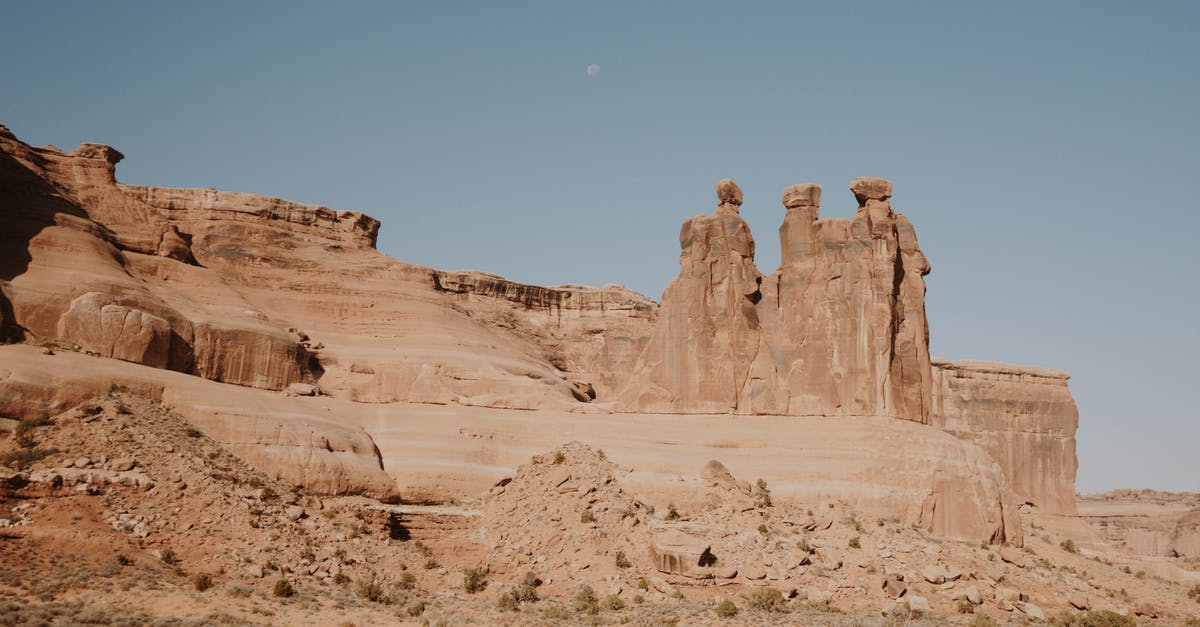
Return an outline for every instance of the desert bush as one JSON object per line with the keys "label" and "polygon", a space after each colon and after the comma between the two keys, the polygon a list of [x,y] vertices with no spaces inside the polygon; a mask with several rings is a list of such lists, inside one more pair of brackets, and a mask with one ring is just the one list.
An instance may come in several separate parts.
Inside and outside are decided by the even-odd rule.
{"label": "desert bush", "polygon": [[718,617],[725,618],[731,618],[737,615],[738,609],[736,605],[730,599],[725,599],[719,604],[717,606],[715,611]]}
{"label": "desert bush", "polygon": [[970,623],[968,623],[968,627],[994,627],[995,623],[993,619],[986,614],[978,613]]}
{"label": "desert bush", "polygon": [[628,559],[623,551],[617,551],[615,558],[615,564],[617,568],[624,569],[630,568],[632,565]]}
{"label": "desert bush", "polygon": [[760,523],[757,528],[757,531],[761,534],[767,534],[769,530],[767,526],[763,523]]}
{"label": "desert bush", "polygon": [[347,584],[351,581],[350,577],[341,571],[340,570],[333,576],[332,580],[334,584],[339,586]]}
{"label": "desert bush", "polygon": [[803,538],[797,542],[796,547],[801,550],[807,553],[812,553],[813,551],[812,547],[809,544],[807,538]]}
{"label": "desert bush", "polygon": [[759,478],[756,483],[756,488],[753,497],[755,505],[760,508],[772,507],[773,504],[770,492],[764,479]]}
{"label": "desert bush", "polygon": [[531,572],[527,572],[522,581],[514,590],[514,596],[517,601],[523,603],[537,602],[539,599],[537,588],[542,582]]}
{"label": "desert bush", "polygon": [[390,604],[391,600],[384,588],[373,571],[368,571],[368,573],[356,583],[355,592],[358,597],[370,602],[379,603]]}
{"label": "desert bush", "polygon": [[956,609],[959,614],[974,614],[976,610],[975,604],[966,599],[961,599],[957,602]]}
{"label": "desert bush", "polygon": [[668,504],[668,513],[664,516],[664,520],[676,520],[680,518],[680,515],[674,503],[673,502]]}
{"label": "desert bush", "polygon": [[24,469],[36,462],[44,458],[58,453],[59,451],[53,448],[22,448],[0,455],[0,466],[11,466],[14,462],[19,469]]}
{"label": "desert bush", "polygon": [[599,613],[600,609],[598,597],[591,587],[586,585],[574,596],[574,606],[576,611],[590,615],[594,615]]}
{"label": "desert bush", "polygon": [[1092,610],[1080,615],[1064,612],[1054,616],[1050,619],[1049,624],[1055,627],[1136,627],[1137,623],[1133,618],[1108,610]]}
{"label": "desert bush", "polygon": [[580,516],[580,522],[586,524],[594,523],[596,520],[594,513],[590,510],[584,510]]}
{"label": "desert bush", "polygon": [[413,573],[405,571],[401,575],[398,581],[394,584],[396,588],[403,590],[411,590],[415,588],[417,579]]}
{"label": "desert bush", "polygon": [[418,601],[418,602],[408,605],[405,611],[411,617],[417,617],[424,613],[427,604],[423,601]]}
{"label": "desert bush", "polygon": [[198,573],[192,577],[193,586],[196,591],[203,592],[213,587],[214,584],[212,576],[207,573]]}
{"label": "desert bush", "polygon": [[750,596],[748,604],[751,608],[759,611],[770,612],[786,612],[787,608],[786,601],[781,591],[772,587],[758,589]]}
{"label": "desert bush", "polygon": [[565,454],[561,451],[556,451],[553,459],[553,463],[557,465],[563,464],[565,461]]}
{"label": "desert bush", "polygon": [[548,619],[555,620],[568,620],[571,616],[565,607],[555,605],[547,608],[543,612],[543,616]]}
{"label": "desert bush", "polygon": [[638,579],[637,584],[637,588],[642,591],[649,591],[649,584],[647,580],[643,577]]}
{"label": "desert bush", "polygon": [[180,561],[174,550],[167,548],[162,550],[160,558],[163,563],[170,565],[177,565]]}
{"label": "desert bush", "polygon": [[281,598],[288,598],[295,595],[295,591],[291,583],[285,578],[280,578],[275,583],[273,587],[273,596]]}
{"label": "desert bush", "polygon": [[510,611],[514,612],[519,611],[518,603],[514,596],[508,592],[504,592],[497,598],[497,608],[501,611]]}
{"label": "desert bush", "polygon": [[1195,600],[1200,604],[1200,584],[1199,584],[1188,590],[1187,595],[1190,598]]}
{"label": "desert bush", "polygon": [[131,558],[123,554],[118,554],[115,558],[116,563],[120,566],[128,566],[134,564],[134,560]]}
{"label": "desert bush", "polygon": [[438,561],[433,558],[428,558],[423,566],[427,570],[432,570],[438,568],[440,565]]}
{"label": "desert bush", "polygon": [[861,547],[860,537],[856,536],[850,539],[848,543],[848,547],[854,549],[860,549]]}
{"label": "desert bush", "polygon": [[465,591],[472,594],[483,591],[487,585],[487,571],[483,568],[479,567],[463,569],[464,581],[463,586]]}
{"label": "desert bush", "polygon": [[614,611],[619,611],[627,607],[623,600],[616,595],[610,595],[605,599],[601,605],[604,609]]}
{"label": "desert bush", "polygon": [[1074,542],[1070,539],[1065,539],[1059,544],[1060,548],[1068,552],[1077,554],[1078,550]]}

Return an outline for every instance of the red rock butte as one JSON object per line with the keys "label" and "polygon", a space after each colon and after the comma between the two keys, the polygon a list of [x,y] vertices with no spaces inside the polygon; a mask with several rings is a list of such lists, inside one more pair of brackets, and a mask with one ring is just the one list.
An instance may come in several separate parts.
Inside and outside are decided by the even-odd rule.
{"label": "red rock butte", "polygon": [[[949,536],[1020,544],[1015,508],[1027,503],[1047,513],[1074,514],[1076,408],[1062,371],[984,362],[951,362],[930,358],[924,276],[931,271],[910,221],[892,208],[892,182],[860,177],[849,186],[859,207],[852,218],[819,217],[821,186],[797,184],[783,190],[782,265],[768,276],[755,267],[755,241],[739,212],[743,192],[729,179],[717,183],[717,210],[685,220],[680,232],[680,272],[658,303],[621,286],[527,286],[479,271],[443,271],[400,262],[374,250],[380,222],[360,213],[212,189],[172,189],[123,185],[114,178],[119,151],[90,143],[70,152],[28,146],[0,126],[0,337],[13,345],[0,347],[0,415],[20,419],[80,402],[118,382],[173,404],[179,412],[255,467],[306,489],[331,494],[443,493],[483,488],[536,452],[573,437],[601,442],[609,453],[655,459],[654,441],[680,444],[653,469],[660,475],[699,469],[719,449],[735,475],[769,477],[778,494],[835,496]],[[33,343],[76,347],[51,357],[32,348]],[[470,441],[464,434],[485,432],[488,442]]]}

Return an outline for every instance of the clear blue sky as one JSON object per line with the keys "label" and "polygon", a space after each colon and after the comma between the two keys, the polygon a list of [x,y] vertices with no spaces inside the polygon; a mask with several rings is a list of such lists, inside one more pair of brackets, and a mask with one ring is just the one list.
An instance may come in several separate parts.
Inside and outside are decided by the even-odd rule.
{"label": "clear blue sky", "polygon": [[927,300],[934,354],[1056,367],[1069,371],[1081,414],[1079,490],[1137,487],[1200,490],[1200,427],[1196,360],[1200,353],[1200,214],[1195,187],[1200,181],[1200,2],[849,2],[807,7],[799,3],[597,2],[588,3],[4,2],[0,58],[0,120],[27,142],[71,148],[85,140],[112,144],[127,154],[117,173],[124,182],[256,192],[366,212],[384,221],[379,247],[401,260],[445,268],[480,268],[534,284],[619,282],[656,298],[677,272],[677,232],[683,218],[715,209],[713,182],[727,176],[741,183],[765,274],[778,264],[779,195],[785,185],[815,181],[825,185],[825,215],[852,215],[849,181],[860,174],[894,180],[894,206],[912,219],[932,265]]}

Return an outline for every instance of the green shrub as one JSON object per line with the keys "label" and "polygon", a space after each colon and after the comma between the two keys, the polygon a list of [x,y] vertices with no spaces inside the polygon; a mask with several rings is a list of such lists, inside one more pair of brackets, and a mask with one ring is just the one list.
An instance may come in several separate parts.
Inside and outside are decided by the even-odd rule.
{"label": "green shrub", "polygon": [[466,592],[472,594],[483,591],[487,585],[487,571],[483,568],[477,567],[475,568],[468,568],[463,570],[464,578],[463,588]]}
{"label": "green shrub", "polygon": [[738,607],[730,600],[725,598],[716,608],[716,613],[718,617],[725,618],[732,618],[738,614]]}
{"label": "green shrub", "polygon": [[848,547],[854,549],[860,549],[861,547],[860,537],[856,536],[850,539],[848,543]]}
{"label": "green shrub", "polygon": [[748,604],[751,608],[759,611],[772,612],[787,612],[786,601],[781,591],[771,587],[757,589],[750,597]]}
{"label": "green shrub", "polygon": [[401,575],[398,581],[394,584],[396,588],[403,590],[413,590],[416,586],[417,578],[413,573],[405,571]]}
{"label": "green shrub", "polygon": [[642,591],[649,591],[649,584],[647,580],[643,577],[638,580],[637,584],[637,588]]}
{"label": "green shrub", "polygon": [[273,596],[281,598],[288,598],[295,595],[295,591],[291,583],[285,578],[280,578],[275,583],[273,589]]}
{"label": "green shrub", "polygon": [[575,595],[574,602],[575,611],[591,615],[599,614],[600,609],[598,597],[591,587],[586,585]]}
{"label": "green shrub", "polygon": [[564,463],[566,458],[565,459],[565,454],[561,451],[556,451],[554,455],[553,462],[554,464],[559,465]]}
{"label": "green shrub", "polygon": [[617,568],[624,569],[629,569],[632,565],[628,559],[623,551],[617,551],[615,558],[615,564]]}
{"label": "green shrub", "polygon": [[668,513],[664,516],[664,520],[670,521],[679,519],[680,515],[674,503],[669,503],[668,508]]}
{"label": "green shrub", "polygon": [[1078,553],[1078,550],[1074,542],[1070,539],[1065,539],[1067,540],[1062,541],[1059,546],[1064,550],[1071,553]]}
{"label": "green shrub", "polygon": [[764,534],[764,535],[768,533],[768,528],[764,523],[760,523],[757,528],[757,530],[760,534]]}

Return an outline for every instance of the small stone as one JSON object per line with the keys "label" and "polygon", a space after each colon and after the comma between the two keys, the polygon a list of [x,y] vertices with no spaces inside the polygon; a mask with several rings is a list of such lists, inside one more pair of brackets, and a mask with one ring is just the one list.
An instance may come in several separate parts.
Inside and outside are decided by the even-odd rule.
{"label": "small stone", "polygon": [[1026,562],[1024,553],[1017,549],[1010,547],[1003,547],[1000,551],[1000,557],[1003,561],[1020,568],[1024,568]]}
{"label": "small stone", "polygon": [[300,382],[290,383],[287,389],[288,393],[298,396],[315,396],[317,393],[317,388],[310,384]]}
{"label": "small stone", "polygon": [[1086,595],[1078,592],[1071,594],[1068,598],[1068,603],[1077,610],[1088,610],[1090,607],[1090,601]]}

